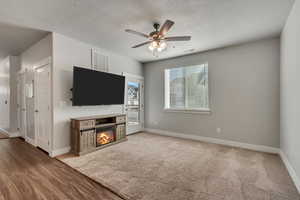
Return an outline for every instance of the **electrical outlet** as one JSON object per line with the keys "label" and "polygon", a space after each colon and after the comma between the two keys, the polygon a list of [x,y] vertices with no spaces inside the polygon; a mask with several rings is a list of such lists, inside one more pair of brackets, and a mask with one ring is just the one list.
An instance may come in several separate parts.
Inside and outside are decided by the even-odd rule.
{"label": "electrical outlet", "polygon": [[216,131],[217,133],[221,133],[222,132],[221,128],[217,128]]}

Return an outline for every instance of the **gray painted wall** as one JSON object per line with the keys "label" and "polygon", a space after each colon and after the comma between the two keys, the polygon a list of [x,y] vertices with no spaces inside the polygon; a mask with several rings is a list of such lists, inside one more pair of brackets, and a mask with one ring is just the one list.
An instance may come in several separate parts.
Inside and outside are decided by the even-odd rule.
{"label": "gray painted wall", "polygon": [[73,107],[70,99],[72,96],[70,89],[72,88],[73,80],[73,65],[77,66],[91,68],[91,49],[96,48],[101,52],[109,56],[109,72],[120,74],[123,72],[139,75],[143,75],[143,71],[142,64],[135,60],[128,57],[115,54],[94,46],[68,37],[57,33],[53,33],[53,106],[54,110],[53,121],[53,151],[70,147],[70,119],[75,117],[95,115],[102,114],[121,113],[123,109],[122,105],[102,106],[80,106]]}
{"label": "gray painted wall", "polygon": [[[246,143],[275,147],[279,147],[279,85],[280,47],[279,38],[274,38],[216,50],[155,62],[145,64],[145,124],[146,128],[160,129],[165,130],[188,134],[224,139]],[[209,65],[209,79],[211,110],[211,114],[198,114],[176,113],[164,112],[164,69],[168,68],[193,65],[207,62]],[[221,133],[217,133],[216,128],[222,128]]]}
{"label": "gray painted wall", "polygon": [[281,36],[281,148],[287,157],[292,166],[295,170],[298,176],[298,180],[300,181],[300,124],[300,104],[299,106],[300,98],[299,88],[300,82],[300,32],[300,1],[298,0],[295,3]]}

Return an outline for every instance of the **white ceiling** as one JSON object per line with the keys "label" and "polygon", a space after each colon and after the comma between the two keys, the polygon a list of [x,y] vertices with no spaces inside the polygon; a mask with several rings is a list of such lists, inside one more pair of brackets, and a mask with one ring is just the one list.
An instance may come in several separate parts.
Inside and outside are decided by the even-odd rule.
{"label": "white ceiling", "polygon": [[[192,53],[189,49],[194,49],[194,52],[201,51],[268,37],[279,35],[291,8],[294,0],[108,0],[28,0],[24,1],[20,0],[0,0],[0,21],[61,33],[102,47],[120,54],[129,56],[143,62],[177,56]],[[135,49],[129,48],[137,43],[145,42],[143,38],[123,32],[128,28],[147,33],[151,32],[153,22],[158,22],[162,23],[167,19],[175,21],[175,24],[167,36],[186,35],[192,35],[192,40],[188,42],[183,42],[169,43],[169,48],[157,58],[152,55],[146,47]]]}
{"label": "white ceiling", "polygon": [[33,44],[38,41],[42,38],[47,34],[47,32],[33,29],[10,25],[3,23],[0,22],[0,60],[9,55],[18,55]]}

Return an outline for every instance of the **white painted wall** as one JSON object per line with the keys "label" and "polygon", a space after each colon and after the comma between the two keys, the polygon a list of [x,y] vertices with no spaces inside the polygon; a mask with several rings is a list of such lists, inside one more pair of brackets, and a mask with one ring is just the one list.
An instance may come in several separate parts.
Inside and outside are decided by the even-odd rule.
{"label": "white painted wall", "polygon": [[[70,89],[72,88],[73,80],[73,65],[77,66],[89,68],[91,67],[91,48],[95,48],[95,46],[73,39],[57,33],[53,33],[53,102],[54,114],[53,119],[54,123],[53,136],[53,151],[57,151],[57,150],[70,147],[70,119],[76,117],[112,113],[118,113],[122,112],[122,106],[117,105],[111,106],[92,106],[72,107],[70,99],[71,97],[71,93]],[[138,62],[130,58],[118,55],[98,48],[100,52],[103,52],[109,56],[109,72],[120,74],[124,72],[140,75],[143,75],[142,65]]]}
{"label": "white painted wall", "polygon": [[[0,93],[0,114],[1,112],[0,121],[0,127],[10,134],[17,132],[17,126],[18,128],[17,119],[17,85],[16,80],[17,72],[20,68],[20,66],[19,57],[15,56],[7,56],[5,59],[0,62],[0,84],[1,88]],[[7,104],[5,104],[5,101],[7,101]]]}
{"label": "white painted wall", "polygon": [[281,99],[281,148],[284,153],[289,161],[291,165],[294,169],[298,180],[298,186],[300,189],[300,119],[300,89],[299,91],[300,81],[300,21],[300,1],[296,0],[293,8],[282,33],[281,38]]}
{"label": "white painted wall", "polygon": [[[20,56],[21,62],[21,69],[25,71],[26,71],[26,83],[31,83],[34,79],[34,73],[33,69],[34,65],[43,60],[51,56],[52,56],[52,34],[49,34],[41,40],[36,43],[23,52]],[[26,98],[26,102],[27,130],[28,130],[27,135],[30,139],[34,139],[35,138],[34,131],[34,99],[32,98]]]}
{"label": "white painted wall", "polygon": [[52,56],[52,34],[48,34],[48,35],[39,41],[34,44],[26,50],[25,51],[21,53],[20,58],[21,56],[21,69],[23,70],[27,69],[28,70],[32,70],[33,66],[42,60],[49,57],[50,56]]}
{"label": "white painted wall", "polygon": [[[222,139],[258,145],[262,145],[274,147],[279,147],[279,70],[280,44],[278,38],[274,38],[216,50],[155,62],[145,64],[145,124],[146,128],[155,129],[159,129],[181,133]],[[204,63],[208,62],[209,67],[209,86],[210,90],[211,114],[198,114],[176,113],[164,112],[164,69],[168,68],[186,66]],[[223,132],[217,133],[216,128],[221,128]]]}
{"label": "white painted wall", "polygon": [[9,122],[10,116],[10,111],[9,113],[10,107],[9,103],[10,101],[10,83],[9,85],[10,79],[10,61],[8,56],[7,58],[6,58],[0,62],[0,114],[0,128],[8,132],[9,130],[10,124],[9,126],[10,120]]}

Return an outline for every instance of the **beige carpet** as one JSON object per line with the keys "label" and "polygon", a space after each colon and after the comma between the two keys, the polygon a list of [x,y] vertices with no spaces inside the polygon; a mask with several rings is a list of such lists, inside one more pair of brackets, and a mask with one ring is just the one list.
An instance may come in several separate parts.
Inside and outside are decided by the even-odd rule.
{"label": "beige carpet", "polygon": [[144,133],[130,136],[128,141],[79,157],[61,158],[63,162],[78,170],[93,179],[109,187],[113,190],[131,200],[248,200],[300,200],[299,195],[280,158],[276,155],[258,152],[212,144],[193,141]]}

